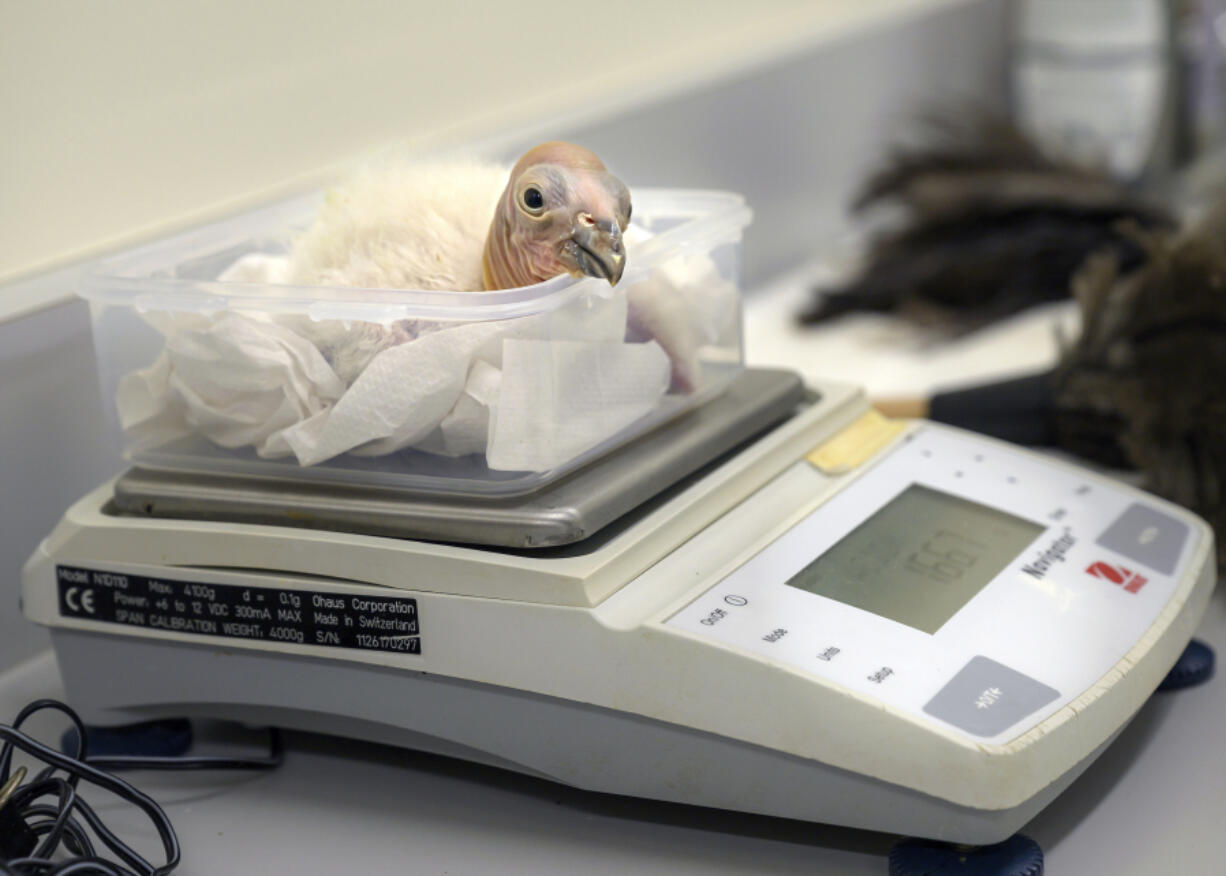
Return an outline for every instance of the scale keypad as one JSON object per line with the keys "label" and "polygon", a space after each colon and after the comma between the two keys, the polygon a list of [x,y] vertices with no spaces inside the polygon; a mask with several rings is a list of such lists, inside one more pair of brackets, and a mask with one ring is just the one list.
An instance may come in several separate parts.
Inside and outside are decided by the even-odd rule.
{"label": "scale keypad", "polygon": [[[851,694],[867,696],[918,720],[958,731],[979,744],[1005,744],[1076,699],[1120,663],[1160,615],[1202,541],[1193,520],[1134,491],[1024,451],[934,424],[923,424],[849,476],[843,488],[821,500],[799,521],[667,620],[667,625],[808,673]],[[971,510],[951,512],[949,525],[922,510],[875,521],[886,506],[905,508],[904,493],[917,487],[970,503],[1029,522],[1035,534],[1010,560],[987,564],[988,553],[955,544],[948,535],[925,536],[925,529],[954,527],[964,538],[987,542],[979,524],[960,523]],[[849,578],[859,574],[866,589],[899,589],[899,598],[882,609],[847,595]],[[925,599],[957,603],[940,624],[917,623]],[[958,577],[986,567],[994,573],[977,587],[959,588]],[[824,566],[818,561],[846,540],[857,551]],[[900,575],[888,563],[916,565],[931,575]],[[858,541],[849,534],[872,525],[878,530]],[[803,461],[790,476],[804,478]]]}

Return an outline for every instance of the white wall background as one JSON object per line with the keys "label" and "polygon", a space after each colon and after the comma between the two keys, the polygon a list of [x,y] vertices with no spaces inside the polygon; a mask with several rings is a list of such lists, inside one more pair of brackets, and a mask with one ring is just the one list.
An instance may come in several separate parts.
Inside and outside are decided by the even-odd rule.
{"label": "white wall background", "polygon": [[[631,185],[706,186],[743,191],[758,215],[746,239],[747,276],[751,285],[812,255],[848,227],[843,204],[866,168],[880,157],[886,136],[921,106],[946,98],[1004,104],[1005,0],[778,0],[754,5],[728,0],[668,3],[620,0],[612,36],[576,37],[573,20],[558,18],[557,3],[449,4],[361,3],[186,2],[0,2],[0,276],[22,277],[0,285],[0,668],[44,645],[46,637],[26,624],[17,609],[19,567],[71,501],[122,467],[96,389],[86,307],[62,302],[74,286],[75,259],[325,178],[346,162],[395,141],[426,152],[457,142],[481,142],[502,153],[550,136],[576,139],[594,148]],[[477,67],[455,56],[455,46],[472,43],[494,67]],[[576,39],[582,50],[557,51],[561,39]]]}
{"label": "white wall background", "polygon": [[0,1],[0,192],[0,282],[147,235],[153,231],[316,182],[335,165],[395,140],[419,151],[533,125],[572,127],[575,120],[599,118],[801,52],[853,30],[970,2],[966,0],[772,0],[751,4],[736,0],[629,0],[578,7],[545,0],[500,2],[408,0],[90,0]]}

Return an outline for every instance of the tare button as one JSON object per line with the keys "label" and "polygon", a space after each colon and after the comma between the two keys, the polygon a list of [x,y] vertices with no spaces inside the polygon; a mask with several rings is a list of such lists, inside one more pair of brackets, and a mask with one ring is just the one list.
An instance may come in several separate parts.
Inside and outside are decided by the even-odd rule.
{"label": "tare button", "polygon": [[995,736],[1021,719],[1059,697],[1058,691],[1000,663],[980,655],[973,658],[923,708],[924,712],[978,736],[987,737]]}

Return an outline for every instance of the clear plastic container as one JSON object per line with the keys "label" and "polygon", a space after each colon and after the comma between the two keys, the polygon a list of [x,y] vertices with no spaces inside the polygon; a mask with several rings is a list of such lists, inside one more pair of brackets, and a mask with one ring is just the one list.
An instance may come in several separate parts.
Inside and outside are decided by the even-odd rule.
{"label": "clear plastic container", "polygon": [[294,240],[313,220],[322,196],[303,197],[194,229],[105,260],[84,277],[79,292],[91,305],[101,388],[129,461],[146,468],[381,484],[415,491],[478,495],[528,493],[721,392],[742,368],[740,279],[742,233],[753,215],[737,194],[704,191],[636,190],[624,277],[614,290],[603,280],[563,276],[534,286],[490,292],[441,292],[284,285],[273,281]]}

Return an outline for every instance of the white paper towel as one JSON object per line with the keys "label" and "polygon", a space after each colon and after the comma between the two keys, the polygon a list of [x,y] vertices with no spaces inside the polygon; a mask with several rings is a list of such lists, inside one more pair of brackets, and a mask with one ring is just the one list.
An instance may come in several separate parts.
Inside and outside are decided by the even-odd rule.
{"label": "white paper towel", "polygon": [[258,315],[225,312],[216,315],[157,313],[144,315],[166,338],[165,348],[151,367],[125,376],[119,383],[116,402],[124,431],[152,441],[164,441],[196,432],[225,447],[260,446],[277,432],[327,410],[345,392],[346,388],[313,344],[293,332]]}
{"label": "white paper towel", "polygon": [[[166,348],[151,367],[124,377],[116,399],[125,431],[140,438],[159,441],[198,433],[225,447],[252,446],[264,459],[293,455],[301,466],[318,464],[343,453],[378,456],[411,447],[451,456],[486,452],[504,380],[521,392],[530,379],[519,373],[526,365],[515,359],[507,372],[503,347],[508,340],[532,340],[549,347],[560,338],[576,344],[571,362],[560,350],[553,359],[554,368],[589,368],[581,344],[624,346],[627,306],[625,295],[578,297],[550,311],[516,319],[454,324],[425,324],[313,321],[301,314],[277,315],[245,311],[205,314],[149,313],[144,317],[166,337]],[[589,380],[590,406],[617,412],[628,390],[614,379]],[[340,349],[351,365],[358,344],[366,364],[349,383],[336,371],[334,358]],[[259,269],[275,275],[279,268],[275,258],[257,262],[240,261],[242,279],[252,280]],[[549,446],[571,446],[570,439],[551,436],[538,424],[529,440]],[[542,449],[540,459],[556,458],[548,449]],[[586,428],[594,434],[600,428],[594,420]],[[503,441],[514,439],[503,424]]]}
{"label": "white paper towel", "polygon": [[464,390],[449,414],[445,417],[436,430],[416,445],[417,449],[441,455],[455,457],[485,452],[488,442],[490,410],[497,403],[501,378],[501,370],[478,358],[472,363]]}
{"label": "white paper towel", "polygon": [[[698,348],[725,328],[712,325],[728,308],[710,305],[713,292],[725,286],[706,255],[670,261],[637,283],[610,296],[586,294],[547,312],[514,319],[466,323],[390,322],[314,320],[305,315],[226,310],[215,314],[152,312],[142,316],[165,336],[165,349],[151,367],[122,378],[116,399],[124,431],[140,439],[155,442],[198,433],[225,447],[251,446],[263,458],[294,457],[301,466],[314,465],[344,453],[380,456],[408,447],[451,457],[484,453],[491,469],[539,471],[552,469],[614,437],[630,423],[650,413],[670,386],[687,392],[699,382]],[[287,269],[285,256],[253,255],[240,258],[218,280],[255,283],[283,283]]]}
{"label": "white paper towel", "polygon": [[633,344],[509,339],[503,343],[503,372],[497,405],[491,413],[487,462],[491,470],[544,471],[556,468],[610,438],[635,421],[651,412],[669,387],[670,361],[658,343]]}

